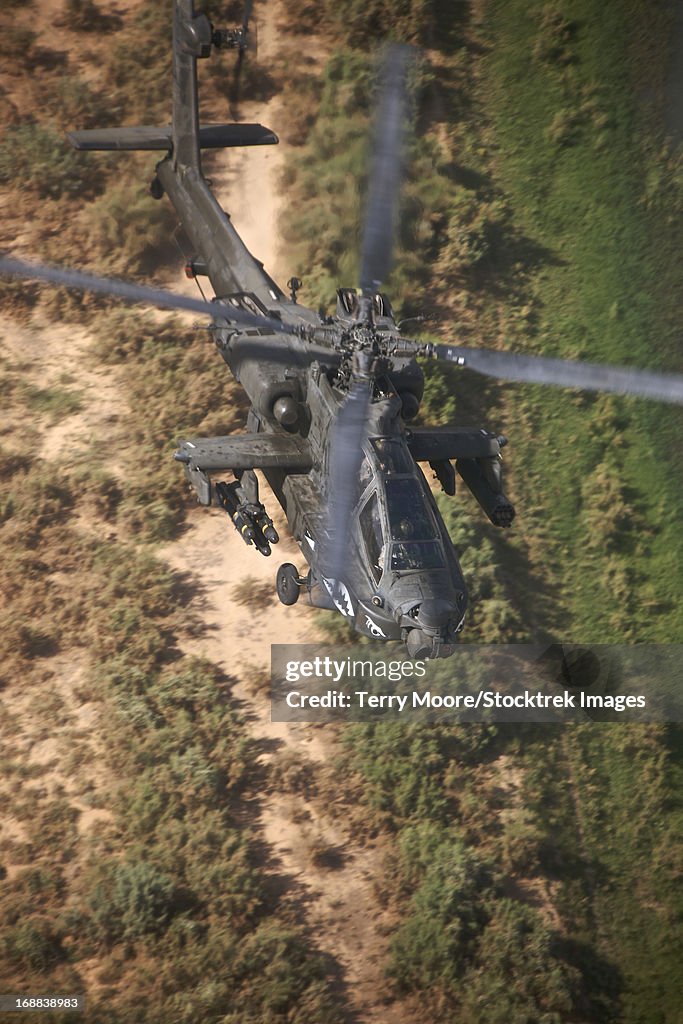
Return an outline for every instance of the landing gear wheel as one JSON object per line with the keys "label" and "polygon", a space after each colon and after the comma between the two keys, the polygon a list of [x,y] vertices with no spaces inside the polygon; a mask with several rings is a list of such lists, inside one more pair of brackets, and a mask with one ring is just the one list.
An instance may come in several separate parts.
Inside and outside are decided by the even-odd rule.
{"label": "landing gear wheel", "polygon": [[164,189],[158,177],[155,176],[153,180],[151,181],[149,189],[150,193],[154,199],[159,200],[163,197],[164,193]]}
{"label": "landing gear wheel", "polygon": [[300,589],[298,582],[299,576],[296,567],[290,563],[285,563],[279,567],[276,578],[276,588],[278,597],[281,603],[288,606],[294,605],[298,601]]}

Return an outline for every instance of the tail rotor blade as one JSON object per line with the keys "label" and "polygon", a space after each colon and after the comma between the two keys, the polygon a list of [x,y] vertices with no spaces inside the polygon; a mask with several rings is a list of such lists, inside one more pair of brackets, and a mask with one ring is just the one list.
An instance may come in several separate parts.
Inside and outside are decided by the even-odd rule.
{"label": "tail rotor blade", "polygon": [[427,346],[427,354],[456,363],[483,375],[505,380],[632,395],[683,405],[683,376],[607,365],[484,349],[474,349],[441,345]]}
{"label": "tail rotor blade", "polygon": [[245,35],[245,38],[249,30],[249,23],[253,9],[253,0],[245,0],[242,23],[242,30]]}
{"label": "tail rotor blade", "polygon": [[237,118],[240,96],[240,87],[245,50],[255,50],[255,29],[250,29],[249,24],[253,10],[253,0],[246,0],[243,11],[243,16],[241,26],[241,36],[230,91],[230,103],[233,117]]}
{"label": "tail rotor blade", "polygon": [[365,295],[375,292],[390,272],[398,212],[399,193],[403,172],[405,124],[407,108],[407,75],[414,52],[410,46],[394,44],[387,48],[381,79],[380,99],[376,117],[361,254],[360,287]]}

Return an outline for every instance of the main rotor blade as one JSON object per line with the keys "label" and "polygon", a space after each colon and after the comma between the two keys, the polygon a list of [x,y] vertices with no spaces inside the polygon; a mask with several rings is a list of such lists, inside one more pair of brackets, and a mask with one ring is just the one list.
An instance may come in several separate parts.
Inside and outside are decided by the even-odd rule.
{"label": "main rotor blade", "polygon": [[271,318],[257,316],[222,302],[209,302],[184,296],[162,289],[148,287],[74,270],[32,263],[3,256],[0,260],[0,273],[25,278],[42,280],[55,285],[117,297],[127,303],[148,305],[160,308],[185,310],[209,316],[213,319],[233,320],[249,326],[270,328],[280,332],[291,333],[293,328]]}
{"label": "main rotor blade", "polygon": [[338,413],[332,431],[329,467],[328,513],[327,522],[328,540],[325,546],[323,558],[325,574],[336,582],[343,576],[349,550],[349,531],[351,514],[358,498],[359,475],[363,455],[362,444],[366,435],[368,413],[371,400],[372,381],[358,381],[353,384],[346,400]]}
{"label": "main rotor blade", "polygon": [[389,273],[398,214],[399,192],[403,171],[404,141],[407,100],[407,77],[410,61],[415,51],[409,46],[394,44],[387,48],[383,66],[379,106],[376,116],[361,255],[360,288],[365,295],[376,292]]}
{"label": "main rotor blade", "polygon": [[428,355],[455,362],[480,374],[505,380],[634,395],[676,404],[683,404],[683,376],[607,365],[484,349],[474,349],[441,345],[428,345],[425,350]]}

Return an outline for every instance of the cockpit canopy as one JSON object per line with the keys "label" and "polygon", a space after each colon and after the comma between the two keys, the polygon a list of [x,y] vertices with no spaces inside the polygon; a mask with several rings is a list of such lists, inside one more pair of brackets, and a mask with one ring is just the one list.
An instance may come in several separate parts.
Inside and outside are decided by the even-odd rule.
{"label": "cockpit canopy", "polygon": [[445,558],[441,540],[425,489],[425,484],[402,438],[371,438],[365,452],[360,475],[362,496],[359,505],[360,532],[375,583],[378,584],[384,571],[436,570],[445,568]]}

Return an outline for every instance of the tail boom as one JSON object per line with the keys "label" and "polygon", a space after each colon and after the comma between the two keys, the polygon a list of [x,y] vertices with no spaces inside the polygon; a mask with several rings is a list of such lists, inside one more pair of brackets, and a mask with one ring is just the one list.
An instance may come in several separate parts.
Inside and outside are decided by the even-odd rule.
{"label": "tail boom", "polygon": [[218,124],[200,125],[197,80],[197,60],[209,56],[213,45],[220,45],[225,33],[215,32],[205,13],[195,14],[194,0],[173,0],[173,57],[172,124],[164,127],[134,126],[70,132],[68,137],[74,148],[82,150],[128,151],[133,150],[165,151],[167,155],[157,166],[151,190],[156,199],[165,192],[178,213],[182,225],[218,296],[239,292],[252,292],[266,309],[286,297],[249,251],[211,191],[201,169],[201,149],[268,145],[277,144],[278,137],[261,124]]}

